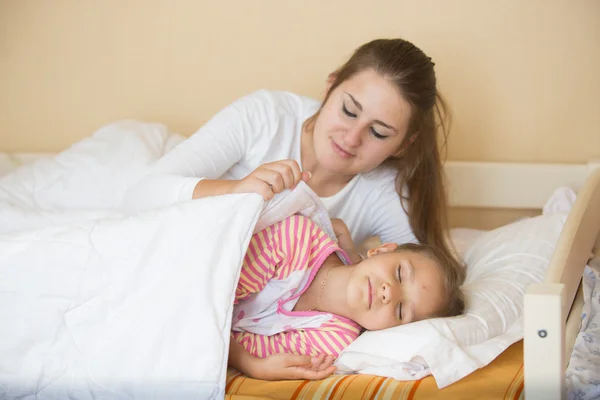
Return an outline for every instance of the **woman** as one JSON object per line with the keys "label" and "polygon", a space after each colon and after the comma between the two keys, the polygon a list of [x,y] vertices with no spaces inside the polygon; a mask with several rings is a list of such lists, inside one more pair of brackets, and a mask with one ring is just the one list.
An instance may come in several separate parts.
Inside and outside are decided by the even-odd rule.
{"label": "woman", "polygon": [[321,197],[331,216],[345,221],[354,240],[359,243],[369,236],[378,235],[383,242],[404,243],[418,241],[448,251],[444,235],[446,223],[446,196],[437,138],[438,124],[446,139],[445,105],[437,90],[433,63],[422,51],[409,42],[401,39],[381,39],[362,45],[343,66],[330,75],[324,101],[320,104],[314,100],[286,92],[259,91],[238,100],[221,111],[197,132],[157,162],[150,174],[129,190],[124,201],[128,208],[150,208],[201,197],[233,193],[256,192],[268,200],[276,193],[294,187],[302,178]]}

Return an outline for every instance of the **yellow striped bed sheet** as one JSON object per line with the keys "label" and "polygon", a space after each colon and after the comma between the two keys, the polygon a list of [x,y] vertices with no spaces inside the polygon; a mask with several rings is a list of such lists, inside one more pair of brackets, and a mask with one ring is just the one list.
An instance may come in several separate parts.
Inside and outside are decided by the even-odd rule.
{"label": "yellow striped bed sheet", "polygon": [[324,399],[367,400],[376,399],[387,400],[456,399],[466,400],[473,399],[520,399],[523,391],[523,343],[519,341],[511,346],[489,365],[475,372],[456,383],[440,390],[431,376],[418,381],[402,381],[370,375],[338,375],[319,381],[285,381],[273,382],[250,379],[233,369],[228,370],[226,393],[226,400],[272,399],[277,400],[311,400]]}

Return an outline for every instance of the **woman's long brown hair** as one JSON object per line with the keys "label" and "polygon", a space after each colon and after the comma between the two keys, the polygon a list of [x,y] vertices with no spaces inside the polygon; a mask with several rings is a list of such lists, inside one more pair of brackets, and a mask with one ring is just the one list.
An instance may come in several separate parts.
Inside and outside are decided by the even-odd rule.
{"label": "woman's long brown hair", "polygon": [[[397,154],[387,159],[384,163],[397,169],[396,188],[403,206],[408,215],[412,230],[416,237],[421,243],[437,247],[448,254],[452,254],[447,238],[448,220],[447,210],[448,206],[446,189],[441,156],[441,150],[445,149],[450,125],[450,114],[445,101],[437,89],[433,62],[418,48],[408,41],[401,39],[378,39],[365,44],[356,50],[350,59],[332,75],[334,79],[323,103],[325,104],[331,92],[344,81],[365,70],[373,70],[394,84],[401,95],[411,105],[411,116],[407,133]],[[308,121],[309,128],[318,116],[318,113]]]}

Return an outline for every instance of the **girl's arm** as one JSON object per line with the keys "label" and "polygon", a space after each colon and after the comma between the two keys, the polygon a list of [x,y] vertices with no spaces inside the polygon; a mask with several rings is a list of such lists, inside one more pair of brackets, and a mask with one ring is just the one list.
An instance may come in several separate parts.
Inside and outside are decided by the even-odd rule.
{"label": "girl's arm", "polygon": [[244,348],[250,353],[260,358],[265,358],[271,355],[280,353],[304,355],[313,357],[324,354],[336,357],[360,335],[361,327],[353,323],[343,321],[334,317],[329,322],[325,322],[318,328],[294,329],[267,336],[246,332],[235,332],[232,339],[242,343]]}
{"label": "girl's arm", "polygon": [[331,365],[335,359],[331,356],[321,355],[316,357],[279,353],[262,359],[252,355],[239,343],[231,336],[228,364],[252,379],[273,380],[283,380],[306,379],[314,380],[323,379],[335,372],[335,367]]}
{"label": "girl's arm", "polygon": [[233,367],[247,376],[252,378],[256,378],[256,371],[260,372],[259,368],[260,358],[254,356],[244,349],[242,345],[236,341],[233,335],[230,339],[229,353],[228,360],[229,366]]}

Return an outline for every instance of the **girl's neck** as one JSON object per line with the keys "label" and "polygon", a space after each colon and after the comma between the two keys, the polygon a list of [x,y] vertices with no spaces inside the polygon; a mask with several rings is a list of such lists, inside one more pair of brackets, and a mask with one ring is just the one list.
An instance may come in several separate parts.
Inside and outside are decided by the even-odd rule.
{"label": "girl's neck", "polygon": [[294,308],[294,311],[314,311],[327,312],[346,317],[346,287],[350,276],[354,268],[354,265],[344,265],[339,258],[336,253],[332,253],[325,261],[315,276],[309,287],[300,297]]}

